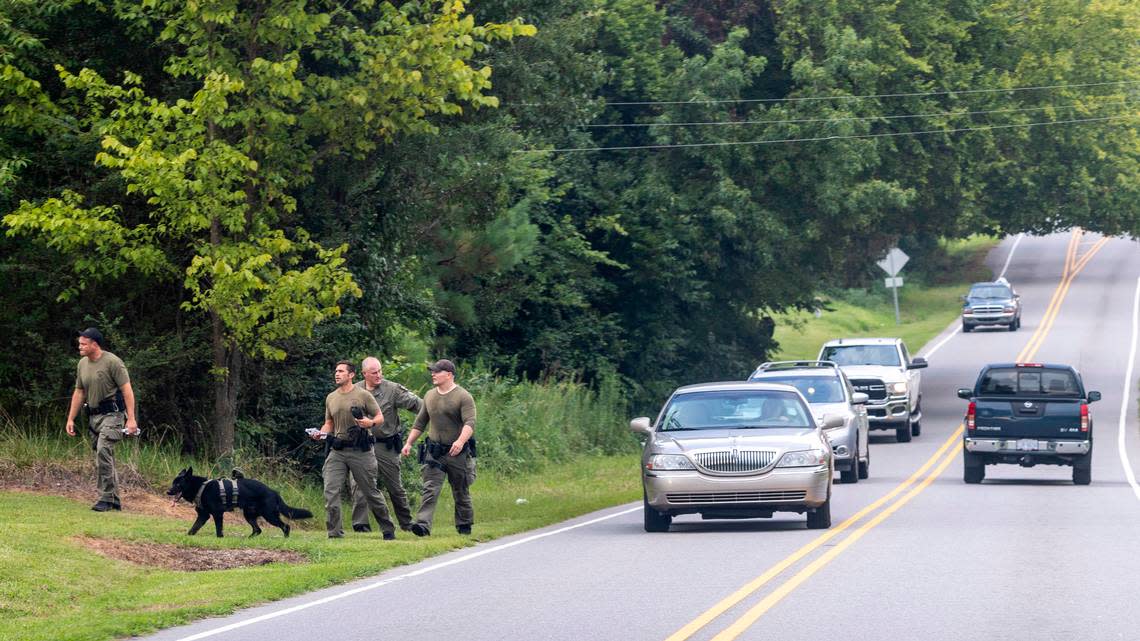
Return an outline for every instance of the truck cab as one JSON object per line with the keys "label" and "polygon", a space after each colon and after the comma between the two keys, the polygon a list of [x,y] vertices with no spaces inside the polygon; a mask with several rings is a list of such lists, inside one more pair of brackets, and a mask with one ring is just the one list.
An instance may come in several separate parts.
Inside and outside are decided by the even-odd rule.
{"label": "truck cab", "polygon": [[1038,363],[1001,363],[984,366],[972,388],[958,389],[958,397],[970,401],[965,415],[964,456],[964,482],[979,483],[985,478],[985,465],[1014,464],[1029,468],[1039,464],[1072,466],[1074,484],[1086,485],[1091,482],[1093,424],[1088,405],[1102,398],[1098,391],[1086,392],[1080,375],[1072,366]]}

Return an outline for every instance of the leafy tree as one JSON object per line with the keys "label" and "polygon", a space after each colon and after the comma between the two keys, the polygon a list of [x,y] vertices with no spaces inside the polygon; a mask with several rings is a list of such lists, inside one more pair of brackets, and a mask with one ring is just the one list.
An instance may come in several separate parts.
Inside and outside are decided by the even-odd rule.
{"label": "leafy tree", "polygon": [[[165,60],[165,73],[191,91],[164,100],[147,93],[140,75],[128,72],[120,85],[108,81],[92,69],[58,71],[67,88],[81,96],[83,109],[74,118],[78,126],[98,137],[102,147],[95,160],[121,180],[120,198],[95,201],[71,189],[40,202],[26,201],[4,219],[12,234],[31,235],[73,260],[79,284],[63,296],[74,296],[90,281],[120,277],[128,273],[167,282],[179,280],[190,295],[182,306],[209,314],[215,399],[215,446],[223,453],[231,450],[241,367],[248,354],[277,360],[285,356],[280,341],[311,332],[314,325],[340,312],[339,300],[362,292],[343,263],[346,246],[326,247],[314,241],[303,225],[295,193],[311,181],[315,168],[337,154],[363,156],[401,132],[432,132],[438,129],[429,117],[461,114],[461,102],[493,108],[498,102],[488,94],[490,67],[474,68],[467,62],[489,43],[535,32],[521,21],[477,26],[459,1],[408,3],[402,6],[364,1],[357,3],[211,0],[193,3],[157,0],[148,3],[112,2],[111,10],[133,28],[157,32],[158,44],[174,50]],[[33,108],[30,100],[22,107],[27,118]]]}

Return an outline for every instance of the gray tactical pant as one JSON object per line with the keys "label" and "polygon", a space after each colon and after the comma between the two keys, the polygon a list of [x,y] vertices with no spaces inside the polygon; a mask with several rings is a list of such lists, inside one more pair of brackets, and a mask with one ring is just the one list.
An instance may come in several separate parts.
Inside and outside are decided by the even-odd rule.
{"label": "gray tactical pant", "polygon": [[430,531],[437,502],[446,480],[451,487],[454,504],[456,526],[472,526],[474,519],[474,509],[469,489],[474,480],[474,461],[465,450],[459,455],[454,457],[446,455],[436,458],[427,453],[422,470],[424,484],[422,502],[416,518],[417,522],[426,526]]}
{"label": "gray tactical pant", "polygon": [[342,450],[330,450],[323,467],[324,493],[326,505],[326,525],[329,536],[339,537],[344,535],[341,514],[341,493],[347,478],[350,474],[357,486],[365,490],[366,502],[383,533],[394,532],[394,526],[389,517],[387,506],[382,495],[377,488],[376,478],[377,470],[376,458],[372,450],[363,452],[347,448]]}
{"label": "gray tactical pant", "polygon": [[122,431],[125,424],[125,414],[121,412],[112,412],[88,417],[89,423],[92,429],[99,434],[96,442],[95,461],[97,480],[97,486],[100,493],[100,501],[116,504],[121,504],[121,498],[119,493],[117,473],[115,467],[114,446],[125,437]]}
{"label": "gray tactical pant", "polygon": [[[408,530],[412,522],[409,500],[401,481],[401,458],[398,450],[391,450],[383,444],[377,443],[374,448],[378,469],[378,480],[391,498],[395,514],[401,529]],[[358,488],[351,477],[348,482],[353,501],[352,522],[354,526],[369,526],[367,499],[363,491]]]}

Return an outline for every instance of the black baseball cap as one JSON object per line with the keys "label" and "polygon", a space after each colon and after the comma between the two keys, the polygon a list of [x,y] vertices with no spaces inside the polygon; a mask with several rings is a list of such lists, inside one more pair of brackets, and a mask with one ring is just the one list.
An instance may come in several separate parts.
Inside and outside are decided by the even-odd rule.
{"label": "black baseball cap", "polygon": [[447,359],[441,359],[428,366],[429,371],[433,372],[446,371],[454,374],[456,370],[453,362]]}
{"label": "black baseball cap", "polygon": [[84,337],[99,344],[101,348],[104,344],[104,337],[98,328],[90,327],[78,333],[78,336]]}

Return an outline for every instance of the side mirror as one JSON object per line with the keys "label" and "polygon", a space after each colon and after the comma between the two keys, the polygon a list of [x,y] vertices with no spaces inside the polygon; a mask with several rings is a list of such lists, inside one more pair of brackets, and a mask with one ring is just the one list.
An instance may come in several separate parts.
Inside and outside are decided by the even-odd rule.
{"label": "side mirror", "polygon": [[960,298],[962,302],[962,303],[966,303],[968,300],[967,296],[965,295],[961,295]]}
{"label": "side mirror", "polygon": [[907,367],[907,369],[920,369],[928,367],[928,363],[926,359],[922,357],[915,357]]}
{"label": "side mirror", "polygon": [[822,421],[820,423],[820,427],[824,429],[831,429],[841,427],[844,425],[844,419],[842,416],[830,414],[827,414],[822,417]]}
{"label": "side mirror", "polygon": [[852,396],[852,403],[858,405],[866,404],[869,400],[869,395],[859,392],[855,392]]}
{"label": "side mirror", "polygon": [[652,434],[652,429],[650,419],[647,417],[639,417],[630,421],[630,428],[632,432],[648,435]]}
{"label": "side mirror", "polygon": [[957,391],[957,396],[962,399],[969,400],[973,395],[973,390],[968,388],[959,388]]}
{"label": "side mirror", "polygon": [[1100,391],[1089,391],[1087,394],[1087,402],[1091,403],[1093,402],[1100,401],[1102,397]]}

